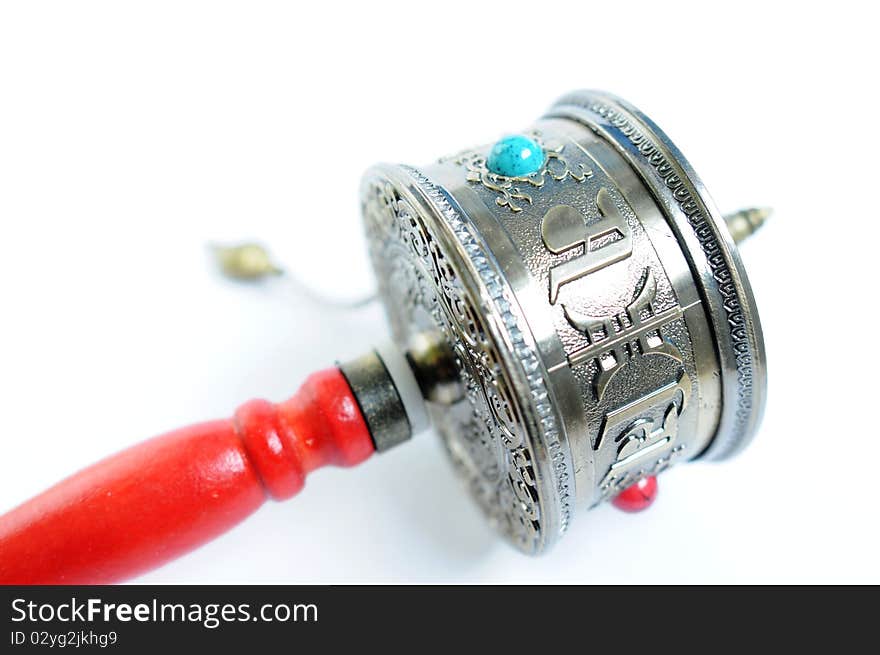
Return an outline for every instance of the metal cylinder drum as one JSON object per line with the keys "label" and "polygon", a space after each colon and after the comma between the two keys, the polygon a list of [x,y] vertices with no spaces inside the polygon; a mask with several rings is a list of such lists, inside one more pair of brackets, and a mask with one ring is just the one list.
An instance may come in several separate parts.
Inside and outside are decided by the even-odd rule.
{"label": "metal cylinder drum", "polygon": [[648,117],[624,101],[604,92],[583,91],[566,95],[520,136],[451,155],[425,167],[378,165],[366,173],[362,186],[362,211],[371,256],[396,344],[405,350],[427,333],[444,342],[453,354],[462,391],[457,399],[429,396],[428,411],[452,459],[490,520],[519,548],[531,554],[546,550],[566,531],[577,509],[594,507],[639,480],[685,460],[727,458],[739,451],[756,431],[764,404],[766,381],[765,355],[756,307],[734,240],[696,175],[679,151]]}

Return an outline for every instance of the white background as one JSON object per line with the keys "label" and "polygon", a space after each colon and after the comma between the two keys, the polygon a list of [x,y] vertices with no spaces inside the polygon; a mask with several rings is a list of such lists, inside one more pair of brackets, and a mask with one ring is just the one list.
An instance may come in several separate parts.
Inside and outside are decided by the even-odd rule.
{"label": "white background", "polygon": [[764,426],[750,449],[732,462],[681,466],[663,477],[657,505],[641,515],[623,515],[608,507],[578,514],[569,533],[549,555],[523,558],[490,532],[451,472],[437,439],[430,434],[352,470],[319,470],[296,500],[268,505],[227,536],[137,581],[223,583],[470,582],[880,582],[877,295],[874,271],[878,255],[877,23],[862,3],[773,3],[573,2],[362,3],[154,2],[3,3],[0,19],[0,511],[5,511],[67,474],[129,444],[178,425],[231,413],[239,402],[257,395],[280,401],[292,393],[307,372],[362,352],[386,333],[379,306],[350,312],[316,304],[283,282],[255,289],[224,281],[209,264],[206,243],[255,237],[270,245],[280,261],[313,289],[337,298],[358,298],[373,288],[359,226],[357,193],[361,171],[377,160],[421,163],[524,127],[565,91],[581,87],[605,88],[634,102],[662,126],[699,171],[722,210],[768,204],[777,210],[772,222],[742,249],[764,323],[771,376]]}

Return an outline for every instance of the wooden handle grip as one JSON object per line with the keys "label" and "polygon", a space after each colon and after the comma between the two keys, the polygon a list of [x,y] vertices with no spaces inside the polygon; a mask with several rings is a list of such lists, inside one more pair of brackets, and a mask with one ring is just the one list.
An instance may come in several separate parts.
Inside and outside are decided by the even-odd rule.
{"label": "wooden handle grip", "polygon": [[369,431],[347,381],[336,368],[312,374],[293,398],[277,405],[257,399],[240,406],[233,419],[212,421],[177,430],[142,443],[87,468],[0,517],[0,584],[91,584],[115,582],[149,570],[192,549],[228,530],[257,509],[267,498],[284,499],[295,495],[303,486],[307,473],[323,465],[352,466],[366,459],[374,450]]}

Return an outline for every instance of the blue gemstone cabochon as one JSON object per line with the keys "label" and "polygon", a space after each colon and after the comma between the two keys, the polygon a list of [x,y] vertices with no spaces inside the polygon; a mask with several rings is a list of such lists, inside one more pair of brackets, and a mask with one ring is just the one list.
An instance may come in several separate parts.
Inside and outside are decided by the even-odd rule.
{"label": "blue gemstone cabochon", "polygon": [[541,147],[534,139],[521,135],[506,136],[495,143],[490,152],[487,161],[487,167],[490,172],[507,177],[517,177],[526,176],[538,172],[544,164],[544,153]]}

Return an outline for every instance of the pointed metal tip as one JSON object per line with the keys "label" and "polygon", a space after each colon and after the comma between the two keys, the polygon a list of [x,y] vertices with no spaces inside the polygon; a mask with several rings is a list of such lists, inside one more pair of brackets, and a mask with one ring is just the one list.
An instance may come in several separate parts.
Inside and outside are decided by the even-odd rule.
{"label": "pointed metal tip", "polygon": [[773,213],[772,208],[766,207],[751,208],[743,209],[724,217],[734,241],[738,244],[757,231]]}

